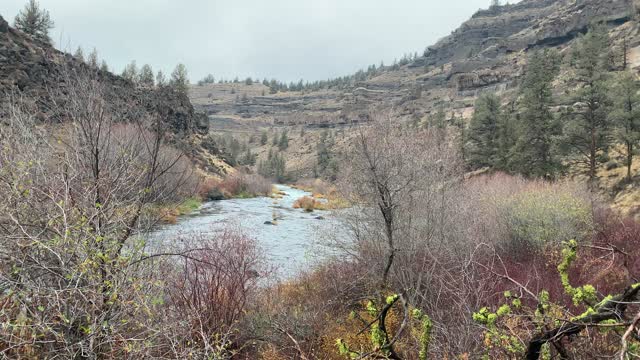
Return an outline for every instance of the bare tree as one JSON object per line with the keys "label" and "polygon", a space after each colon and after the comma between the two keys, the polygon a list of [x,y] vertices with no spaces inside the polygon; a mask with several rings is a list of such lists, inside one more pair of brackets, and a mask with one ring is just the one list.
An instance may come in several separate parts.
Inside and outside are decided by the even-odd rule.
{"label": "bare tree", "polygon": [[162,292],[155,281],[149,281],[153,268],[135,261],[143,257],[144,242],[140,236],[157,220],[152,204],[181,201],[183,190],[191,179],[190,164],[181,152],[165,145],[163,121],[148,118],[121,104],[108,103],[105,85],[90,77],[69,72],[65,80],[66,88],[50,97],[57,100],[50,107],[65,123],[57,128],[36,122],[30,112],[19,106],[10,106],[8,125],[0,125],[0,233],[3,270],[0,274],[0,281],[10,294],[0,319],[3,324],[16,323],[17,327],[3,327],[0,331],[0,349],[3,355],[30,354],[37,356],[91,357],[104,358],[131,351],[136,342],[155,338],[159,334],[148,314],[153,311],[153,298]]}
{"label": "bare tree", "polygon": [[[355,235],[351,250],[355,257],[369,268],[378,288],[375,303],[379,304],[380,312],[375,321],[377,328],[384,332],[384,340],[378,347],[389,354],[390,358],[401,358],[392,345],[400,339],[408,319],[408,309],[420,306],[430,300],[424,297],[424,285],[428,283],[436,268],[443,265],[444,259],[438,261],[439,250],[452,238],[444,236],[445,229],[451,225],[453,211],[449,205],[460,185],[459,162],[454,142],[446,141],[432,129],[415,129],[405,124],[393,112],[372,113],[370,123],[358,129],[340,183],[350,201],[356,205],[349,214],[348,221]],[[398,306],[404,314],[403,326],[392,336],[385,323],[387,315],[393,306]],[[383,296],[391,291],[398,296],[391,301]]]}

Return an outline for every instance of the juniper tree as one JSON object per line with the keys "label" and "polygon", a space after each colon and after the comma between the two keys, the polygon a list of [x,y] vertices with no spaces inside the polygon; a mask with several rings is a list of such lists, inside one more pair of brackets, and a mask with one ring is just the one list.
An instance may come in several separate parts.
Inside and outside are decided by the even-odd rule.
{"label": "juniper tree", "polygon": [[595,180],[599,165],[606,160],[606,154],[611,143],[611,126],[608,114],[611,103],[608,93],[609,41],[605,26],[594,26],[578,41],[573,54],[573,60],[575,71],[575,78],[578,84],[578,88],[572,102],[576,105],[570,108],[564,128],[563,146],[570,154],[574,155],[574,162],[585,166],[590,180]]}
{"label": "juniper tree", "polygon": [[554,149],[554,138],[560,134],[560,129],[557,120],[551,110],[553,104],[552,91],[552,83],[559,70],[559,57],[555,51],[546,50],[534,52],[529,58],[524,81],[521,87],[521,96],[517,134],[518,138],[513,153],[512,166],[518,172],[529,177],[536,177],[553,178],[560,168],[561,163]]}
{"label": "juniper tree", "polygon": [[486,94],[479,97],[475,105],[475,111],[469,125],[469,130],[467,134],[466,149],[466,154],[468,163],[472,168],[493,167],[497,164],[498,152],[498,124],[500,120],[500,113],[501,107],[500,98],[493,94]]}
{"label": "juniper tree", "polygon": [[267,144],[268,140],[268,135],[266,131],[262,131],[261,135],[260,144],[263,146]]}
{"label": "juniper tree", "polygon": [[177,92],[184,94],[188,94],[188,86],[189,84],[188,73],[185,65],[180,63],[175,68],[171,75],[171,79],[170,84]]}
{"label": "juniper tree", "polygon": [[146,64],[144,65],[143,65],[140,71],[139,80],[140,85],[151,88],[154,87],[155,83],[154,78],[154,74],[152,69],[150,65]]}
{"label": "juniper tree", "polygon": [[288,134],[287,130],[283,130],[283,131],[281,134],[278,144],[279,149],[282,151],[287,149],[289,145]]}
{"label": "juniper tree", "polygon": [[24,32],[30,35],[36,39],[51,44],[51,39],[48,32],[54,27],[54,23],[51,19],[48,11],[44,9],[41,9],[38,2],[34,0],[29,0],[28,4],[19,12],[14,21],[15,28]]}
{"label": "juniper tree", "polygon": [[630,180],[632,176],[631,172],[633,160],[637,146],[640,141],[640,96],[637,94],[640,89],[640,84],[634,75],[629,72],[625,71],[617,77],[613,91],[615,101],[613,110],[609,116],[615,128],[615,138],[624,145],[625,164],[627,168],[627,180]]}

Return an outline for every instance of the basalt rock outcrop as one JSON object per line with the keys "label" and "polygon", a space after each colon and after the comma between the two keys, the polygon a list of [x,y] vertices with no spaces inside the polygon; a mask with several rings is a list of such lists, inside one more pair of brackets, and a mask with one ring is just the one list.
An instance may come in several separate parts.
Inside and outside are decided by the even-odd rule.
{"label": "basalt rock outcrop", "polygon": [[69,54],[57,50],[48,44],[41,42],[22,32],[10,27],[0,15],[0,96],[4,97],[14,94],[34,98],[45,118],[54,121],[65,121],[56,118],[56,114],[49,114],[50,103],[57,94],[64,93],[69,73],[83,72],[105,84],[109,100],[115,103],[123,103],[136,112],[142,112],[155,117],[159,116],[173,133],[183,136],[207,131],[208,122],[203,114],[196,113],[187,96],[169,88],[151,89],[138,88],[128,81],[109,72],[91,69],[84,63],[78,61]]}
{"label": "basalt rock outcrop", "polygon": [[[640,0],[524,0],[516,4],[497,6],[476,12],[472,17],[449,35],[426,49],[424,54],[411,63],[393,71],[390,67],[368,80],[355,82],[345,88],[303,93],[291,92],[268,95],[268,88],[258,84],[253,87],[262,91],[244,90],[236,84],[212,85],[208,88],[194,87],[191,96],[197,108],[207,112],[211,117],[213,126],[230,124],[261,124],[284,125],[347,124],[365,120],[372,107],[393,107],[402,115],[415,119],[424,119],[439,108],[462,117],[470,116],[475,99],[481,92],[496,91],[507,94],[517,88],[525,67],[528,52],[537,49],[553,47],[563,51],[571,47],[576,38],[587,31],[589,25],[596,21],[606,23],[611,30],[614,47],[619,45],[623,36],[627,38],[631,56],[640,59],[640,37],[636,19],[640,6]],[[225,93],[224,86],[234,87],[235,97],[218,96]],[[249,92],[243,101],[239,99],[245,91]],[[207,92],[213,100],[204,99]]]}

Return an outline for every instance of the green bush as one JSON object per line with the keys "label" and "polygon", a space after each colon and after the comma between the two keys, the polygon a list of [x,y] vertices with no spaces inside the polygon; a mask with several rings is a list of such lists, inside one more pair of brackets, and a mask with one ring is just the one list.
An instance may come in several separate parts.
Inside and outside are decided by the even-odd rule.
{"label": "green bush", "polygon": [[516,193],[505,199],[499,206],[503,219],[505,219],[509,235],[508,243],[503,245],[514,250],[518,249],[539,250],[550,244],[556,244],[573,239],[581,240],[586,238],[593,229],[591,206],[588,200],[570,189],[557,184],[534,189],[529,189]]}

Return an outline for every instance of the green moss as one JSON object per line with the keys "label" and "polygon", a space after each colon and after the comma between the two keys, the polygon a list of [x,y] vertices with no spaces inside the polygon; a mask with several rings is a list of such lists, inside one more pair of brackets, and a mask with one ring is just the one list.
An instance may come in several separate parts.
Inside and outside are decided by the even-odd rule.
{"label": "green moss", "polygon": [[385,344],[386,340],[386,336],[385,332],[381,330],[378,324],[374,324],[371,326],[370,335],[370,339],[372,344],[375,349],[379,349],[383,347]]}
{"label": "green moss", "polygon": [[506,315],[510,313],[511,311],[511,309],[509,305],[504,304],[496,311],[497,316],[501,317]]}
{"label": "green moss", "polygon": [[397,294],[393,294],[395,295],[388,296],[386,299],[386,303],[389,305],[393,304],[399,297]]}
{"label": "green moss", "polygon": [[420,343],[419,360],[427,360],[431,337],[431,333],[433,324],[428,315],[424,315],[422,319],[422,330],[420,338]]}

